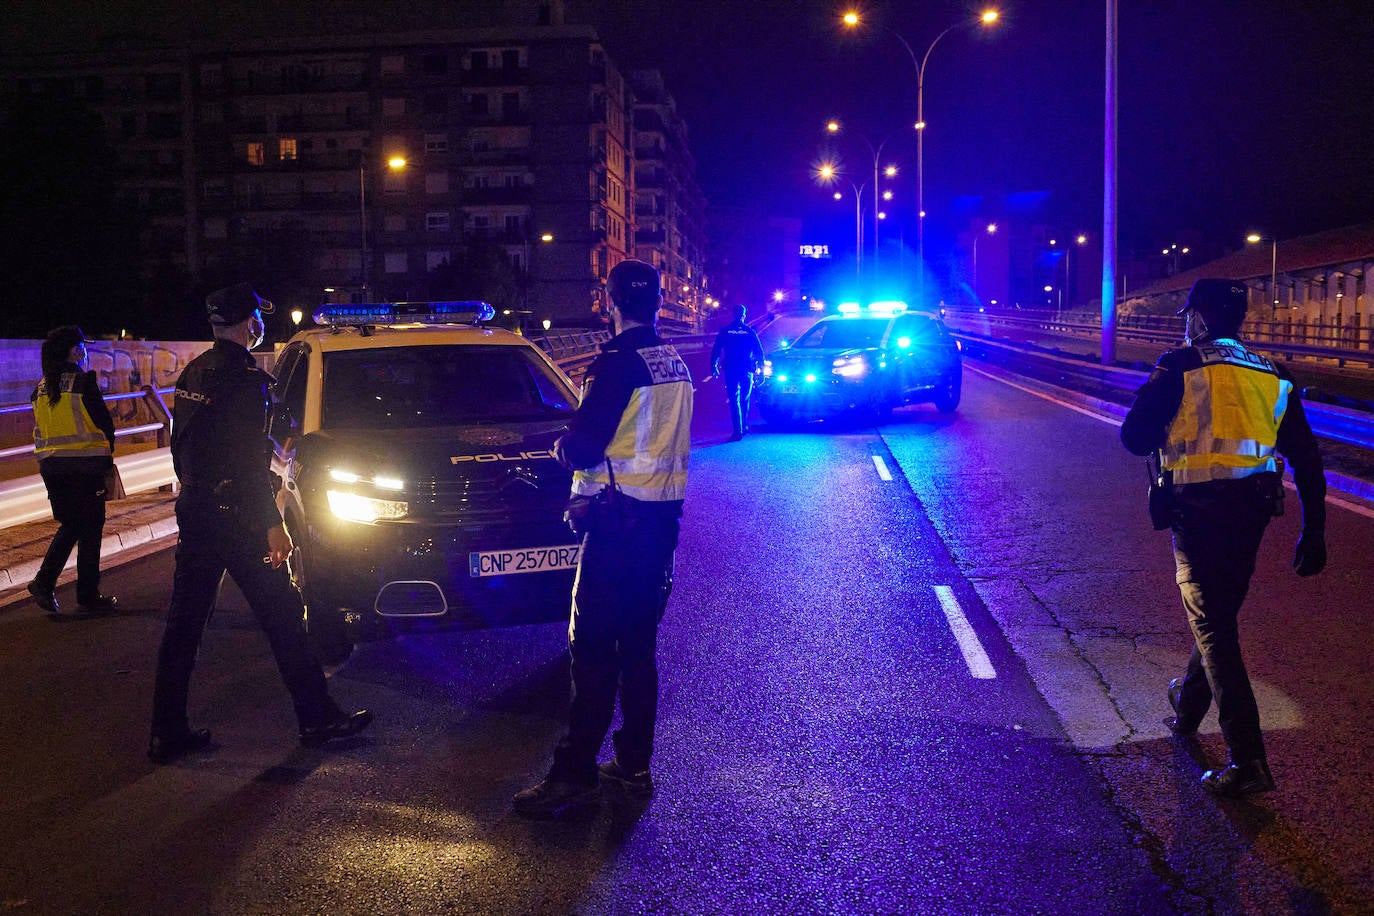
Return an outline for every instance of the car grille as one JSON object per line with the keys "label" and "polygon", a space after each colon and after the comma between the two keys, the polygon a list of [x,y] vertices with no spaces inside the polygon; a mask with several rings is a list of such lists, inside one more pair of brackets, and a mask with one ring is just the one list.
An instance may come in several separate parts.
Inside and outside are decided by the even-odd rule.
{"label": "car grille", "polygon": [[431,476],[417,480],[411,507],[411,516],[442,521],[479,523],[520,519],[545,519],[559,517],[569,492],[568,481],[549,476],[540,477],[518,468],[512,468],[503,473],[485,479],[461,478],[442,480]]}

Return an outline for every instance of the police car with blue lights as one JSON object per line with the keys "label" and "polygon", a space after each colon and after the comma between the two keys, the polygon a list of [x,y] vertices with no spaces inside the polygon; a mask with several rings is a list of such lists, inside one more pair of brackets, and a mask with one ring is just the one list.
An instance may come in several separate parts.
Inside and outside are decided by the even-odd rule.
{"label": "police car with blue lights", "polygon": [[772,426],[803,420],[848,415],[871,416],[885,420],[897,406],[931,401],[941,413],[954,413],[960,401],[962,382],[961,348],[937,315],[910,310],[900,301],[882,301],[863,306],[852,302],[839,305],[839,314],[822,317],[791,345],[767,354],[758,399],[761,416]]}
{"label": "police car with blue lights", "polygon": [[280,508],[296,548],[287,564],[304,600],[311,643],[326,664],[344,660],[358,641],[406,630],[448,627],[472,628],[566,619],[579,547],[562,518],[572,475],[555,461],[551,449],[579,404],[574,384],[535,344],[510,331],[482,326],[494,313],[486,302],[323,305],[312,316],[318,327],[300,331],[286,345],[276,361],[276,403],[269,426]]}

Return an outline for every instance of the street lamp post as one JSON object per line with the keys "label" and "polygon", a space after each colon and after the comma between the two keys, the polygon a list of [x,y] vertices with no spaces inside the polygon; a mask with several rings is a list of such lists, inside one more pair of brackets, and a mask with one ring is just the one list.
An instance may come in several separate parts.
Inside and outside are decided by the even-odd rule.
{"label": "street lamp post", "polygon": [[1271,245],[1271,279],[1270,292],[1272,301],[1271,310],[1271,321],[1274,320],[1280,301],[1276,283],[1277,247],[1277,242],[1276,238],[1253,233],[1247,236],[1246,241],[1253,244],[1268,241]]}
{"label": "street lamp post", "polygon": [[[923,301],[925,264],[924,259],[924,220],[923,139],[926,126],[923,109],[924,76],[927,63],[935,47],[942,38],[957,28],[979,24],[992,25],[999,20],[999,12],[989,9],[980,14],[977,19],[960,21],[949,26],[932,41],[919,61],[909,43],[895,30],[887,29],[906,49],[916,70],[918,89],[918,105],[917,120],[914,126],[917,133],[917,177],[918,257],[917,271],[918,297]],[[859,14],[851,11],[843,16],[844,25],[853,28],[860,24]]]}
{"label": "street lamp post", "polygon": [[[873,199],[873,263],[876,270],[878,259],[878,247],[879,241],[878,222],[883,216],[880,201],[880,173],[891,179],[897,175],[897,166],[889,164],[885,169],[881,164],[882,153],[888,142],[898,135],[894,131],[875,146],[865,135],[857,133],[853,134],[864,143],[872,157],[873,167],[872,187]],[[832,134],[839,134],[842,129],[839,121],[831,120],[826,124],[826,130]],[[891,199],[890,192],[883,196],[887,199]]]}
{"label": "street lamp post", "polygon": [[[981,304],[981,299],[978,294],[978,261],[977,257],[978,243],[982,234],[975,233],[973,238],[972,249],[972,286],[975,302],[975,304]],[[997,223],[989,223],[985,229],[985,235],[994,235],[998,229]]]}
{"label": "street lamp post", "polygon": [[[825,163],[815,170],[816,179],[823,184],[828,184],[837,180],[842,180],[852,188],[855,199],[855,247],[856,281],[862,278],[862,252],[863,248],[862,227],[862,198],[863,186],[856,184],[850,180],[841,178],[840,174],[833,164]],[[835,191],[833,195],[835,200],[843,199],[842,191]]]}
{"label": "street lamp post", "polygon": [[[369,298],[369,255],[367,217],[366,176],[366,156],[359,159],[360,212],[361,246],[362,261],[360,267],[360,275],[364,301]],[[407,162],[403,156],[393,155],[387,160],[388,167],[393,171],[399,171],[405,168]]]}

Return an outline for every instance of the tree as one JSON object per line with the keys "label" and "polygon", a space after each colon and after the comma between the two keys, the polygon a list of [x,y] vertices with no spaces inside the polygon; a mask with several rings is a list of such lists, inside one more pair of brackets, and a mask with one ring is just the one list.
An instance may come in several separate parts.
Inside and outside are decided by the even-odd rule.
{"label": "tree", "polygon": [[430,272],[431,299],[482,299],[493,305],[499,314],[503,309],[519,309],[522,303],[522,276],[511,264],[503,248],[486,238],[474,237],[469,240],[460,258],[455,262],[444,264]]}

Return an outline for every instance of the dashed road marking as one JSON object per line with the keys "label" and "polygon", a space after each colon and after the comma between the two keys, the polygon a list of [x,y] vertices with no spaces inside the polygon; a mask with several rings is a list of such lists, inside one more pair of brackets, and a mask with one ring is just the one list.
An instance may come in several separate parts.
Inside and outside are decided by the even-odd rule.
{"label": "dashed road marking", "polygon": [[953,592],[949,586],[937,585],[934,589],[952,631],[957,641],[972,676],[978,679],[996,679],[996,672]]}
{"label": "dashed road marking", "polygon": [[880,478],[885,481],[891,481],[893,477],[884,459],[879,455],[876,454],[871,456]]}

